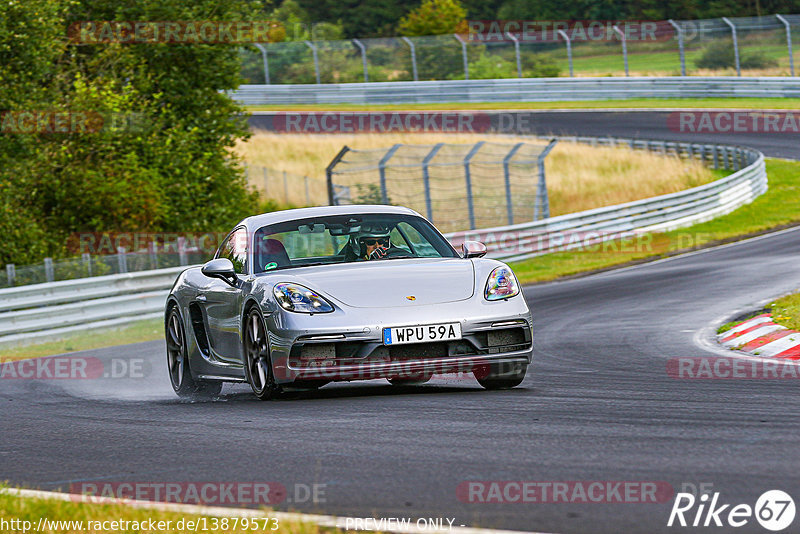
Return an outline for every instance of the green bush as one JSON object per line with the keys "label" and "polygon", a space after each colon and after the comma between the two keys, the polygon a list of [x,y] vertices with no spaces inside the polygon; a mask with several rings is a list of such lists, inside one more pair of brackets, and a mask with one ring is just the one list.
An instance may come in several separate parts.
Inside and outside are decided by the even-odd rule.
{"label": "green bush", "polygon": [[106,117],[135,117],[133,127],[104,128],[90,132],[10,134],[0,136],[0,228],[5,244],[0,250],[0,263],[24,264],[69,254],[68,238],[82,232],[173,232],[222,231],[258,209],[256,195],[249,190],[240,166],[230,150],[237,140],[249,134],[241,108],[223,93],[240,85],[238,44],[69,44],[64,36],[71,23],[89,20],[243,20],[254,17],[246,0],[220,3],[214,0],[175,0],[168,3],[120,3],[109,0],[11,0],[0,5],[0,107],[9,111],[90,112]]}
{"label": "green bush", "polygon": [[[735,68],[735,54],[732,41],[720,40],[712,43],[705,48],[701,56],[695,63],[696,67],[716,70],[730,68]],[[758,50],[750,50],[740,47],[740,66],[744,69],[757,69],[774,67],[778,65],[776,60],[766,57],[762,51]]]}

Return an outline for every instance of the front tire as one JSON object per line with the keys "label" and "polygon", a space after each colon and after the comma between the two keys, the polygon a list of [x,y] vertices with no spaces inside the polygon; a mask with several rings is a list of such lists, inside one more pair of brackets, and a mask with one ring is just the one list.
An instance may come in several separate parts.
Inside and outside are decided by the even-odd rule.
{"label": "front tire", "polygon": [[245,341],[244,345],[245,353],[245,377],[256,397],[262,400],[269,400],[276,397],[281,391],[281,387],[276,384],[272,367],[269,351],[268,333],[262,316],[258,309],[254,308],[249,311],[245,324]]}
{"label": "front tire", "polygon": [[513,388],[521,384],[526,375],[528,365],[520,363],[497,363],[495,364],[485,365],[475,369],[473,373],[479,384],[484,388],[488,390],[500,390]]}
{"label": "front tire", "polygon": [[192,376],[189,364],[187,341],[182,319],[177,305],[172,307],[168,315],[165,330],[167,349],[167,365],[171,384],[175,393],[182,398],[203,398],[212,397],[219,394],[223,384],[218,381],[207,381],[196,379]]}

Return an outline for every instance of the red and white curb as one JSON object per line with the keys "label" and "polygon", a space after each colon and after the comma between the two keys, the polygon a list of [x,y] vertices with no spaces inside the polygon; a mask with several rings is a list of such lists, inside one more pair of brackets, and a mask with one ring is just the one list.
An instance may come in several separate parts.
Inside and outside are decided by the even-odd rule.
{"label": "red and white curb", "polygon": [[773,322],[771,313],[764,313],[741,323],[729,330],[717,335],[718,342],[728,348],[747,352],[756,356],[779,359],[800,360],[800,332],[792,330]]}

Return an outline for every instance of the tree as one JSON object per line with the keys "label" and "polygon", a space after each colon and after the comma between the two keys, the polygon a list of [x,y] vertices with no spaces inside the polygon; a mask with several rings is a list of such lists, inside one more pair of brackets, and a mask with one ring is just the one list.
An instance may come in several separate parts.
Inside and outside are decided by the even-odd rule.
{"label": "tree", "polygon": [[457,0],[424,0],[424,2],[400,21],[399,28],[402,35],[407,36],[440,35],[444,34],[467,33],[466,12]]}

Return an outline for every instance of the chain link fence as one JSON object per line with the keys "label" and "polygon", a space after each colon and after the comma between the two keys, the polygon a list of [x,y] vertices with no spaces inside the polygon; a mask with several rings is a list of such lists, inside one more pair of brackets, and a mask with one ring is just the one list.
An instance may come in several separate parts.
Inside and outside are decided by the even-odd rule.
{"label": "chain link fence", "polygon": [[345,146],[327,169],[330,204],[391,204],[409,207],[424,215],[444,232],[538,220],[550,216],[543,160],[555,144],[501,143],[481,141],[475,144],[395,145],[387,149],[355,150]]}
{"label": "chain link fence", "polygon": [[245,166],[248,183],[257,190],[263,198],[272,200],[282,205],[299,207],[324,205],[328,202],[326,181],[322,178],[295,174],[289,172],[251,164]]}
{"label": "chain link fence", "polygon": [[[574,25],[564,30],[544,32],[502,31],[504,21],[496,21],[501,29],[500,34],[471,34],[327,41],[300,41],[260,44],[242,49],[243,75],[249,84],[303,84],[468,79],[489,79],[567,76],[676,75],[742,74],[794,76],[798,55],[793,45],[800,36],[800,15],[772,15],[766,16],[676,21],[652,21],[647,31],[640,34],[626,31],[626,20],[613,24],[603,21],[585,21],[587,27],[578,31]],[[594,23],[604,24],[599,38],[592,38],[591,28]]]}

